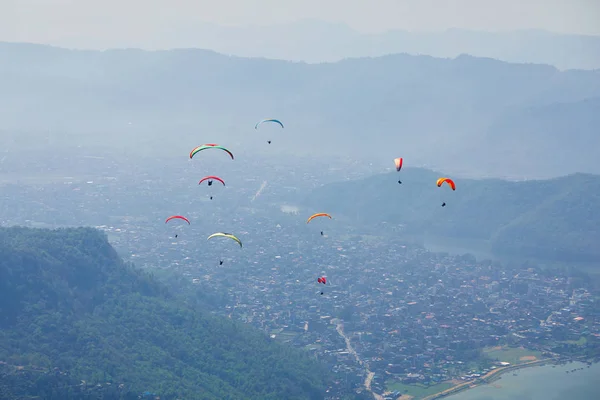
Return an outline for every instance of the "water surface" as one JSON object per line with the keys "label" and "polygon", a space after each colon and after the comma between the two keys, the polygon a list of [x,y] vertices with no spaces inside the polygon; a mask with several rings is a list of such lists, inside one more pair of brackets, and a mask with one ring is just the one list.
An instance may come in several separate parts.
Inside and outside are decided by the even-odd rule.
{"label": "water surface", "polygon": [[483,385],[446,398],[450,400],[574,400],[600,400],[600,364],[596,363],[589,368],[583,363],[574,362],[554,367],[550,365],[538,367],[525,368],[514,372],[518,375],[513,377],[513,371],[505,374],[498,380],[490,384]]}

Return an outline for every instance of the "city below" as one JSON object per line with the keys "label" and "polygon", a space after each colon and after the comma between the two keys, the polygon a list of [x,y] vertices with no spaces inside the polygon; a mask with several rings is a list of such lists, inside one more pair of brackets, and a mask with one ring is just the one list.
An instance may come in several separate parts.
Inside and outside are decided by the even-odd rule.
{"label": "city below", "polygon": [[[597,357],[600,344],[600,317],[595,294],[584,277],[573,269],[555,269],[527,263],[500,264],[491,260],[476,260],[474,256],[431,252],[397,235],[399,228],[351,226],[334,219],[304,223],[310,213],[291,201],[300,198],[298,184],[290,185],[290,173],[309,183],[316,178],[307,172],[273,168],[268,177],[245,177],[226,187],[199,187],[188,178],[190,165],[182,176],[165,166],[162,178],[130,172],[112,176],[111,171],[84,178],[67,177],[28,185],[5,186],[6,207],[0,215],[4,224],[49,227],[88,224],[106,232],[111,242],[125,259],[166,279],[204,302],[212,313],[251,324],[276,340],[302,348],[329,365],[338,377],[329,390],[333,400],[339,390],[371,391],[378,399],[431,395],[486,379],[497,371],[518,366]],[[205,237],[217,231],[232,232],[243,241],[243,248],[228,240],[207,242]],[[177,221],[164,224],[165,217],[178,213],[190,218],[191,225]],[[46,197],[42,205],[32,194],[42,191]],[[327,276],[327,285],[319,284],[317,278]]]}

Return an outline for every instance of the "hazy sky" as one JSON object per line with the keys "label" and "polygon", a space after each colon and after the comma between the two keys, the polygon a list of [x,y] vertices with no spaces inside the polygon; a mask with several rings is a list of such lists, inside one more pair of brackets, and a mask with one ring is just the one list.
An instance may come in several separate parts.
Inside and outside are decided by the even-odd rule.
{"label": "hazy sky", "polygon": [[121,40],[126,43],[143,41],[167,31],[177,30],[179,26],[188,26],[205,21],[223,25],[267,25],[311,18],[334,22],[342,22],[361,32],[378,32],[391,29],[400,29],[416,31],[435,31],[454,27],[490,31],[534,28],[560,32],[595,34],[600,35],[600,0],[0,0],[0,40],[51,43],[71,42],[84,43],[116,43]]}

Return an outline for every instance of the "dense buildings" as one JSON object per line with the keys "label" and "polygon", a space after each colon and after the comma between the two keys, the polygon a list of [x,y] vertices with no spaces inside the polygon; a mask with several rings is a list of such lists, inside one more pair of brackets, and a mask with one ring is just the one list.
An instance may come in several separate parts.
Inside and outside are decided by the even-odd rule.
{"label": "dense buildings", "polygon": [[[432,384],[458,378],[475,379],[495,367],[493,360],[484,358],[482,351],[502,345],[522,346],[548,356],[581,354],[600,345],[600,309],[589,282],[573,274],[517,262],[502,265],[492,261],[477,261],[474,257],[432,253],[399,237],[400,227],[358,227],[340,217],[306,225],[308,211],[293,205],[302,192],[297,187],[314,185],[317,176],[304,171],[294,173],[297,179],[292,186],[283,166],[265,177],[250,172],[242,176],[231,170],[227,188],[211,188],[214,199],[209,201],[207,187],[196,187],[197,175],[190,165],[180,170],[166,166],[162,175],[133,168],[116,173],[117,165],[96,176],[5,188],[6,197],[0,215],[5,224],[21,224],[34,226],[93,225],[103,230],[125,258],[168,278],[183,277],[187,288],[216,314],[250,323],[274,338],[305,349],[324,361],[340,376],[335,385],[362,387],[369,371],[375,374],[370,386],[378,393],[384,392],[387,381]],[[244,242],[243,250],[233,241],[206,241],[207,236],[216,231],[233,232]],[[164,223],[165,217],[183,213],[193,224]],[[317,277],[327,275],[329,285],[318,285]],[[260,186],[267,188],[257,196]]]}

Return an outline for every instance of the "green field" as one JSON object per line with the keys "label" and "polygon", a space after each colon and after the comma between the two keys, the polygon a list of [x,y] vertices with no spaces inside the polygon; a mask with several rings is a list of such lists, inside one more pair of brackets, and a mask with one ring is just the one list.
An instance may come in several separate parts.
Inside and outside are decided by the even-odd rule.
{"label": "green field", "polygon": [[573,340],[569,340],[563,341],[561,342],[563,343],[581,346],[585,346],[587,342],[587,341],[586,337],[582,336],[577,341]]}
{"label": "green field", "polygon": [[415,399],[413,400],[418,400],[437,393],[441,392],[455,386],[451,383],[446,382],[428,386],[420,384],[404,384],[400,382],[391,380],[386,382],[386,389],[391,392],[398,391],[402,394],[410,395]]}
{"label": "green field", "polygon": [[317,351],[322,349],[322,345],[317,343],[313,344],[309,344],[305,346],[305,349],[311,350],[312,349],[317,350]]}
{"label": "green field", "polygon": [[515,348],[511,347],[506,347],[498,348],[494,347],[484,349],[485,355],[491,359],[510,363],[514,365],[523,363],[533,361],[532,359],[526,360],[521,360],[522,357],[535,357],[540,360],[541,356],[541,352],[532,350],[528,350],[524,348],[520,347]]}
{"label": "green field", "polygon": [[276,335],[275,340],[281,341],[284,342],[291,340],[293,340],[297,335],[297,333],[289,332],[284,332],[283,329],[276,329],[271,332],[271,333]]}

